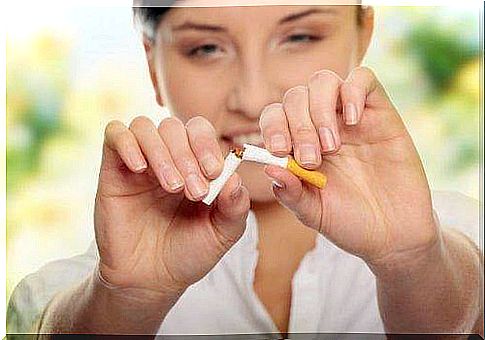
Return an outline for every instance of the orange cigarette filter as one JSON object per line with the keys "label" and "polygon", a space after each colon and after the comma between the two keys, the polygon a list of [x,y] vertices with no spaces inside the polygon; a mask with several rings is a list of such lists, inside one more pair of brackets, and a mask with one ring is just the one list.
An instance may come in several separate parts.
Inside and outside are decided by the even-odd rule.
{"label": "orange cigarette filter", "polygon": [[301,167],[293,158],[289,157],[288,160],[287,169],[298,177],[302,180],[317,187],[321,189],[325,187],[327,182],[327,177],[322,173],[318,171],[312,170],[308,170]]}

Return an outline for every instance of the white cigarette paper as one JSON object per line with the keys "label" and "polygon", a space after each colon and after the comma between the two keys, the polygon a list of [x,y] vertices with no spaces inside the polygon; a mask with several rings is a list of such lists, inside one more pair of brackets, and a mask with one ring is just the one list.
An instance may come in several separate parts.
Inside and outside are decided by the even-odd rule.
{"label": "white cigarette paper", "polygon": [[245,161],[251,161],[271,165],[275,165],[284,168],[286,168],[288,164],[288,157],[277,157],[271,154],[270,152],[263,148],[248,144],[243,145],[244,150],[242,159]]}
{"label": "white cigarette paper", "polygon": [[248,144],[244,144],[243,147],[242,159],[236,156],[234,152],[229,153],[224,162],[223,171],[219,177],[209,183],[209,187],[208,194],[202,202],[209,206],[214,201],[230,177],[236,170],[242,161],[250,161],[264,164],[275,165],[286,169],[288,162],[288,157],[277,157],[271,154],[270,152],[263,148]]}
{"label": "white cigarette paper", "polygon": [[224,162],[223,170],[220,176],[215,179],[209,183],[209,187],[207,196],[201,201],[207,205],[210,205],[216,198],[230,177],[236,170],[242,161],[242,159],[238,157],[231,151],[226,158]]}

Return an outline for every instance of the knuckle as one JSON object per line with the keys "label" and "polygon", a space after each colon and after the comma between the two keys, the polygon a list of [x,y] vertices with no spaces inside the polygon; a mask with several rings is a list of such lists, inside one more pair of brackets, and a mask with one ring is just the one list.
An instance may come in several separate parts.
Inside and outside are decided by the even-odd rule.
{"label": "knuckle", "polygon": [[181,155],[176,162],[179,167],[183,172],[188,173],[195,173],[199,172],[199,168],[194,158],[189,156],[190,155]]}
{"label": "knuckle", "polygon": [[365,77],[363,82],[361,76],[356,73],[356,74],[351,75],[353,76],[347,80],[341,85],[340,90],[341,94],[355,93],[364,96],[366,92],[367,83],[369,82]]}
{"label": "knuckle", "polygon": [[209,123],[207,119],[205,117],[201,116],[196,116],[191,118],[187,121],[186,125],[194,125],[192,124],[199,125],[206,125]]}
{"label": "knuckle", "polygon": [[333,71],[326,69],[313,73],[309,80],[309,84],[310,86],[319,84],[323,83],[328,84],[330,84],[334,86],[338,86],[342,81],[342,79]]}
{"label": "knuckle", "polygon": [[138,130],[139,129],[143,129],[153,125],[153,123],[148,117],[144,116],[138,116],[134,118],[130,124],[130,129]]}
{"label": "knuckle", "polygon": [[265,106],[262,111],[262,115],[267,115],[275,112],[279,112],[278,113],[283,111],[283,107],[282,103],[278,102],[274,102],[276,103],[272,103]]}
{"label": "knuckle", "polygon": [[210,151],[214,152],[218,146],[218,145],[214,137],[207,135],[203,134],[193,135],[191,136],[189,133],[189,141],[190,147],[195,156],[200,156],[208,151]]}
{"label": "knuckle", "polygon": [[326,98],[320,96],[313,98],[310,102],[310,113],[314,116],[318,116],[322,115],[326,116],[335,115],[337,110],[336,105],[336,99],[334,100],[329,100]]}
{"label": "knuckle", "polygon": [[175,169],[173,165],[171,160],[167,156],[163,156],[159,159],[158,159],[154,162],[153,166],[161,171],[174,171]]}
{"label": "knuckle", "polygon": [[105,134],[106,136],[109,135],[118,130],[122,127],[124,127],[124,124],[118,120],[110,120],[106,125],[105,130]]}
{"label": "knuckle", "polygon": [[333,119],[332,119],[320,117],[315,119],[314,120],[315,132],[316,134],[318,130],[322,128],[334,128],[336,124],[334,123]]}
{"label": "knuckle", "polygon": [[131,134],[124,124],[118,121],[113,121],[108,123],[105,130],[105,143],[111,145],[117,149],[125,147],[130,144],[130,138]]}
{"label": "knuckle", "polygon": [[376,79],[376,75],[374,70],[368,66],[358,66],[352,72],[354,76],[361,77],[369,81],[371,81]]}
{"label": "knuckle", "polygon": [[162,132],[167,130],[176,129],[181,129],[179,128],[185,129],[184,125],[183,124],[178,118],[174,117],[167,117],[160,122],[159,126],[159,130]]}
{"label": "knuckle", "polygon": [[375,73],[373,69],[369,66],[358,66],[357,69],[358,70],[361,72],[362,72],[368,75],[372,75],[372,77]]}
{"label": "knuckle", "polygon": [[288,136],[287,132],[285,129],[281,129],[279,126],[275,125],[270,125],[272,126],[269,126],[262,131],[262,135],[263,139],[265,139],[269,138],[274,135],[278,134],[279,135],[281,134],[286,137],[287,136]]}
{"label": "knuckle", "polygon": [[215,130],[211,123],[205,117],[201,116],[195,116],[197,117],[193,117],[188,120],[185,126],[188,132],[193,131],[202,131],[211,133],[215,133]]}
{"label": "knuckle", "polygon": [[129,147],[133,145],[133,143],[132,139],[128,138],[128,136],[127,132],[121,132],[115,144],[117,145],[117,149],[121,150],[131,148]]}
{"label": "knuckle", "polygon": [[307,95],[308,91],[308,90],[307,86],[302,85],[298,85],[287,90],[283,96],[284,100],[285,103],[290,102],[296,100],[301,96]]}
{"label": "knuckle", "polygon": [[313,138],[316,133],[314,128],[311,126],[309,126],[304,124],[300,124],[294,128],[294,135],[296,139],[304,139]]}
{"label": "knuckle", "polygon": [[264,107],[261,114],[259,124],[261,129],[273,124],[276,122],[283,121],[284,119],[284,115],[283,104],[281,103],[273,103]]}

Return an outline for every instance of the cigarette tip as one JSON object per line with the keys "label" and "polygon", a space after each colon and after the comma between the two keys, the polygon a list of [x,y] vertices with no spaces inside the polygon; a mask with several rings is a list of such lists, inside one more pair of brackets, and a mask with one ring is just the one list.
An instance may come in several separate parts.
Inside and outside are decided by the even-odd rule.
{"label": "cigarette tip", "polygon": [[244,151],[244,148],[240,148],[236,147],[232,149],[231,148],[231,152],[237,157],[241,159],[242,159]]}

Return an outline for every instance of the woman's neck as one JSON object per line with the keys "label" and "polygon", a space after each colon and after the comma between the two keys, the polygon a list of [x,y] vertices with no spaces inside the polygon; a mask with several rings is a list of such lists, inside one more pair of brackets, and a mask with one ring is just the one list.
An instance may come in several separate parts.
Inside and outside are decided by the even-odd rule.
{"label": "woman's neck", "polygon": [[270,252],[277,251],[281,246],[286,252],[290,252],[298,257],[302,256],[314,247],[317,232],[303,225],[289,210],[282,206],[277,202],[262,204],[254,203],[252,209],[257,219],[259,232],[259,248],[269,248]]}
{"label": "woman's neck", "polygon": [[258,222],[258,230],[259,234],[258,249],[259,256],[255,272],[253,286],[255,292],[267,310],[279,330],[284,333],[288,331],[290,315],[292,290],[292,279],[306,253],[315,247],[316,231],[302,225],[290,211],[275,202],[271,204],[253,204],[253,211]]}

